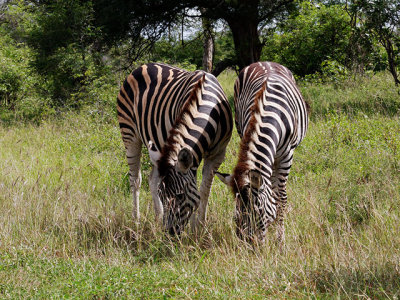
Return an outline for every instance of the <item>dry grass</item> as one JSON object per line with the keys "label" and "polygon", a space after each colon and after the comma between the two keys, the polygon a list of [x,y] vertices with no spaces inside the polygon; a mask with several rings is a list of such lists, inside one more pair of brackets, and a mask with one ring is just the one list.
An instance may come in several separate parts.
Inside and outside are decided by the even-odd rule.
{"label": "dry grass", "polygon": [[[130,213],[132,207],[123,148],[116,123],[106,124],[78,115],[71,115],[62,120],[50,121],[39,126],[24,125],[0,128],[0,298],[108,298],[112,297],[143,298],[286,298],[398,298],[400,289],[400,124],[397,116],[329,114],[311,122],[307,138],[297,151],[288,186],[289,207],[286,222],[286,245],[281,248],[276,243],[274,227],[269,230],[269,238],[262,247],[253,247],[237,239],[234,233],[232,197],[226,187],[217,178],[213,185],[205,234],[197,240],[185,233],[181,240],[172,240],[155,227],[150,194],[146,182],[150,169],[147,155],[142,159],[144,182],[141,194],[141,224],[137,227],[131,222]],[[230,172],[236,161],[239,139],[235,132],[221,171]]]}

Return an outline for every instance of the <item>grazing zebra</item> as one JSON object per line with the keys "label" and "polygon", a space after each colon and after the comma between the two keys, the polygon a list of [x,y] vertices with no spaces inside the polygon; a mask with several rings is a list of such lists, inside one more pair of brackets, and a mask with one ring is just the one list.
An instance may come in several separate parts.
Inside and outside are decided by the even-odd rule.
{"label": "grazing zebra", "polygon": [[277,233],[279,242],[284,240],[284,228],[283,219],[287,200],[286,185],[292,162],[294,150],[305,136],[308,124],[308,109],[297,87],[293,76],[287,68],[276,63],[268,62],[260,62],[250,65],[241,71],[235,83],[234,95],[235,107],[235,122],[241,141],[238,162],[232,175],[216,173],[221,180],[232,188],[236,199],[236,230],[239,237],[250,240],[257,238],[260,242],[264,240],[267,226],[276,219],[278,224]]}
{"label": "grazing zebra", "polygon": [[[151,63],[137,68],[127,77],[120,90],[118,97],[118,119],[128,161],[130,185],[133,193],[133,219],[139,221],[139,191],[141,182],[140,161],[142,144],[147,146],[153,166],[149,181],[157,221],[163,224],[164,228],[172,234],[179,234],[192,215],[191,222],[194,228],[205,221],[208,198],[214,174],[224,159],[226,147],[231,137],[233,122],[229,104],[220,85],[213,75],[200,71],[190,72],[160,63]],[[202,181],[199,194],[196,178],[197,169],[203,158]],[[199,207],[198,216],[192,213]]]}

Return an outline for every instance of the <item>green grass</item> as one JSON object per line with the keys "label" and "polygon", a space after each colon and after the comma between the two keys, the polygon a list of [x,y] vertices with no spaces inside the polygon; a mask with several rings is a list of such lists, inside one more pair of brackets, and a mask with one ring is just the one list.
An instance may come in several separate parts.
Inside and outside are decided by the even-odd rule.
{"label": "green grass", "polygon": [[[387,92],[380,92],[379,84],[368,92],[349,83],[341,89],[328,86],[301,86],[302,92],[309,101],[314,112],[306,139],[297,150],[288,185],[289,206],[286,221],[286,245],[282,248],[276,244],[274,227],[270,228],[265,246],[253,248],[236,238],[233,225],[234,203],[229,191],[217,178],[214,182],[209,205],[208,220],[204,236],[196,240],[189,234],[184,234],[180,241],[165,236],[155,224],[151,198],[146,181],[150,171],[148,156],[144,155],[142,172],[144,179],[141,195],[141,223],[137,228],[130,218],[132,206],[127,176],[128,169],[116,119],[106,122],[84,114],[66,114],[62,119],[45,121],[38,125],[27,124],[0,126],[0,298],[97,298],[157,298],[233,299],[346,298],[396,299],[400,296],[400,123],[399,114],[393,110],[363,110],[360,102],[352,111],[339,108],[365,99],[360,96],[374,93],[383,99],[395,97],[383,74],[375,78]],[[236,163],[239,139],[235,131],[222,167],[222,172],[230,172]],[[218,78],[230,99],[233,95],[232,86],[235,75],[227,73]],[[373,80],[365,79],[364,86],[378,84]]]}
{"label": "green grass", "polygon": [[305,100],[311,105],[312,109],[311,119],[316,120],[324,117],[331,112],[340,113],[352,116],[359,114],[370,115],[374,115],[379,114],[387,116],[395,116],[399,114],[400,108],[400,89],[395,86],[389,73],[381,73],[373,76],[365,77],[349,78],[347,81],[340,84],[331,83],[331,84],[318,85],[300,82],[301,91]]}

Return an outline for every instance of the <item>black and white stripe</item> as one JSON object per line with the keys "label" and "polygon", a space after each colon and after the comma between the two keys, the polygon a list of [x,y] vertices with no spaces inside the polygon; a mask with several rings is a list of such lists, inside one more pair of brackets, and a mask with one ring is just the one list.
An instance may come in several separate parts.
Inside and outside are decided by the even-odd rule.
{"label": "black and white stripe", "polygon": [[[150,178],[150,184],[157,220],[163,222],[166,229],[172,231],[179,232],[186,223],[194,211],[199,207],[199,218],[192,217],[194,227],[205,220],[207,203],[213,177],[213,173],[223,161],[226,147],[230,139],[233,125],[232,117],[229,105],[220,85],[214,76],[202,71],[189,72],[164,64],[154,63],[141,66],[130,74],[125,81],[118,96],[118,117],[123,141],[125,145],[129,167],[130,184],[133,192],[134,206],[134,219],[139,220],[139,190],[141,181],[140,168],[141,145],[145,144],[148,149],[154,165]],[[204,163],[200,193],[197,189],[196,178],[197,167],[204,158]]]}
{"label": "black and white stripe", "polygon": [[287,200],[286,185],[293,158],[293,152],[305,136],[308,125],[307,107],[297,87],[292,74],[287,68],[276,63],[266,62],[252,64],[241,71],[235,83],[235,121],[241,140],[239,159],[232,176],[218,174],[223,181],[231,185],[236,197],[236,213],[237,231],[240,236],[247,238],[256,235],[260,241],[264,239],[267,226],[276,219],[278,223],[278,239],[284,239],[284,230],[283,219]]}

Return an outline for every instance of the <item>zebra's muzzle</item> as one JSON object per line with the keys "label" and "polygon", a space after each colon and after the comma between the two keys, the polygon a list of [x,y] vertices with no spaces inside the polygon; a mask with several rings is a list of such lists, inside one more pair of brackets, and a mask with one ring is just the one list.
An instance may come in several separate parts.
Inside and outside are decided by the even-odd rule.
{"label": "zebra's muzzle", "polygon": [[171,235],[174,236],[178,236],[180,235],[183,228],[183,226],[181,226],[177,217],[172,214],[169,214],[165,223],[164,229]]}

